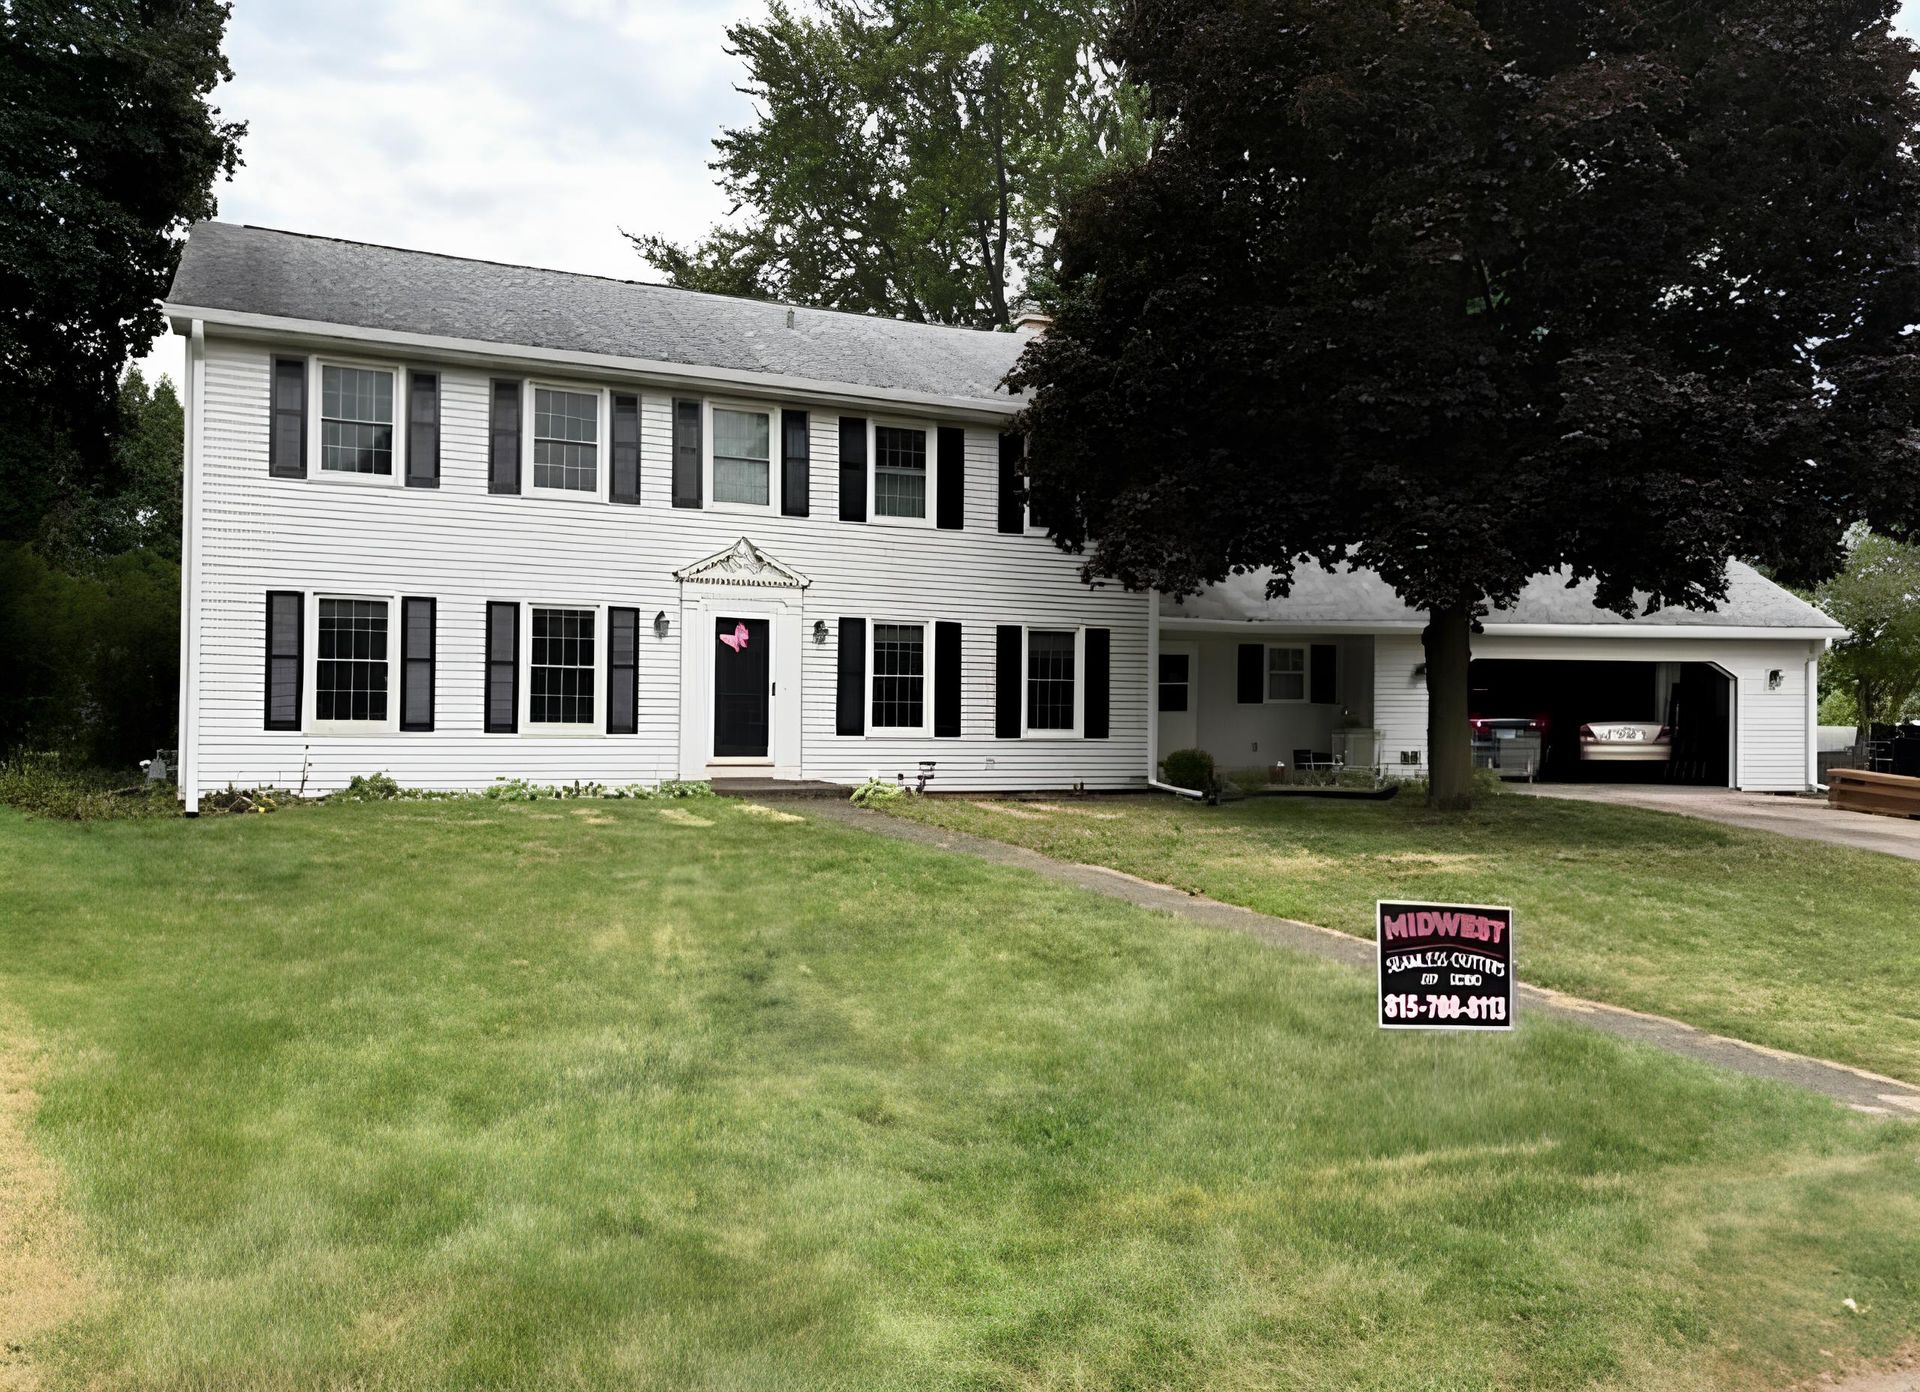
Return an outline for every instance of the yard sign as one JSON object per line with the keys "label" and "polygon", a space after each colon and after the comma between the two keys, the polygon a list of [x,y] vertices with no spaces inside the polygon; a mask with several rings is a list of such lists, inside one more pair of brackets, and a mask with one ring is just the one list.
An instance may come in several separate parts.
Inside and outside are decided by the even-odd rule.
{"label": "yard sign", "polygon": [[1377,901],[1378,1023],[1382,1029],[1512,1029],[1514,962],[1512,942],[1513,915],[1510,907]]}

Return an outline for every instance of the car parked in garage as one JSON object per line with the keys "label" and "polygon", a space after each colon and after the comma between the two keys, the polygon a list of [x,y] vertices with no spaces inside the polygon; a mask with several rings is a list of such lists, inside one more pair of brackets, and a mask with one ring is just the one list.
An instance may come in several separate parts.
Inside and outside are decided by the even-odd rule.
{"label": "car parked in garage", "polygon": [[1579,758],[1584,762],[1658,762],[1670,760],[1672,753],[1671,727],[1656,721],[1637,721],[1587,722],[1578,727]]}
{"label": "car parked in garage", "polygon": [[1501,778],[1533,780],[1538,777],[1543,766],[1545,737],[1549,723],[1547,716],[1521,717],[1490,717],[1475,715],[1470,718],[1474,766],[1495,770]]}

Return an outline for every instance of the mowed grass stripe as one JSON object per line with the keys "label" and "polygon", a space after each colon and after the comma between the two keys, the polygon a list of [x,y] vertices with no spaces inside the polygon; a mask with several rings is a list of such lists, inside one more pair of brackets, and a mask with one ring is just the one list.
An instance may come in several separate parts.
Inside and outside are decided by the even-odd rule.
{"label": "mowed grass stripe", "polygon": [[1381,1037],[1366,983],[1338,969],[960,857],[813,822],[783,823],[702,801],[703,828],[664,820],[647,804],[346,806],[204,822],[66,826],[0,815],[0,857],[10,870],[0,990],[45,1054],[33,1140],[59,1168],[97,1270],[87,1313],[33,1348],[54,1387],[1296,1387],[1756,1387],[1891,1349],[1919,1313],[1920,1151],[1912,1131],[1566,1027],[1529,1021],[1511,1038]]}
{"label": "mowed grass stripe", "polygon": [[1920,863],[1640,809],[1515,796],[1494,796],[1467,814],[1434,814],[1412,797],[1382,803],[1282,798],[1205,808],[1169,797],[1101,799],[1108,818],[1043,814],[1005,815],[993,805],[928,798],[894,805],[902,816],[1023,846],[1066,861],[1101,865],[1249,908],[1371,938],[1376,899],[1512,904],[1521,980],[1587,998],[1679,1019],[1712,1032],[1920,1083]]}

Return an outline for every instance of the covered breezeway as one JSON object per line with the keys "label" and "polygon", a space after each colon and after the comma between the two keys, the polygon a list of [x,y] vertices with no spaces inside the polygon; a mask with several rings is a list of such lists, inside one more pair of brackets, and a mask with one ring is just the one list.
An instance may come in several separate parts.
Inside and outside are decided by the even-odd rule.
{"label": "covered breezeway", "polygon": [[[1503,776],[1546,782],[1655,783],[1726,788],[1731,785],[1734,747],[1735,677],[1714,662],[1625,660],[1596,658],[1479,658],[1472,662],[1470,712],[1478,722],[1480,763],[1497,767]],[[1666,758],[1624,761],[1583,758],[1582,728],[1606,728],[1616,722],[1656,722],[1667,730]],[[1514,729],[1521,720],[1532,722],[1532,731]]]}

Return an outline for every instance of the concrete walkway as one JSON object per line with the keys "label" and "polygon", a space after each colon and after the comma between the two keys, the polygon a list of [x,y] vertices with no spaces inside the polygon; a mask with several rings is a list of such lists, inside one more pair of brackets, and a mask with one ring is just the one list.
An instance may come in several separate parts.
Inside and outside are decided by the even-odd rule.
{"label": "concrete walkway", "polygon": [[[1298,921],[1269,916],[1100,867],[1061,862],[1023,848],[857,808],[844,801],[795,801],[784,804],[784,809],[808,817],[1022,869],[1122,901],[1248,935],[1270,945],[1303,952],[1372,973],[1376,966],[1373,942]],[[1920,1087],[1858,1069],[1714,1035],[1680,1022],[1519,984],[1515,1004],[1528,1013],[1580,1023],[1626,1039],[1748,1075],[1796,1085],[1827,1095],[1861,1112],[1920,1121]]]}
{"label": "concrete walkway", "polygon": [[1912,860],[1920,860],[1920,821],[1836,810],[1811,798],[1739,792],[1723,789],[1642,785],[1512,784],[1510,789],[1534,796],[1551,797],[1663,811],[1804,839],[1875,851]]}

